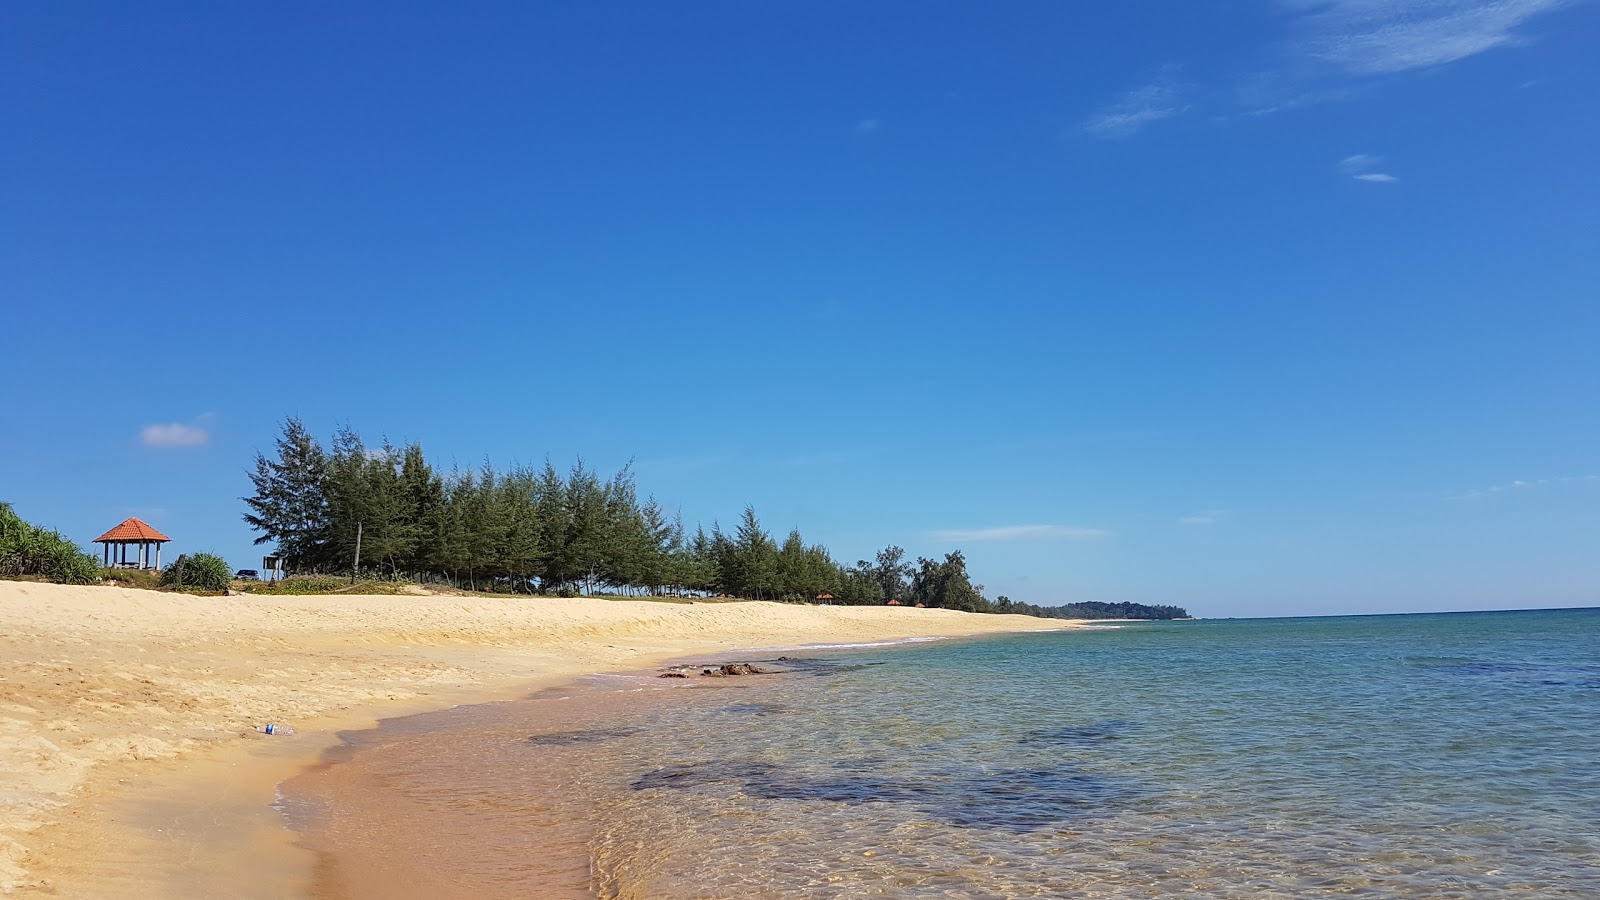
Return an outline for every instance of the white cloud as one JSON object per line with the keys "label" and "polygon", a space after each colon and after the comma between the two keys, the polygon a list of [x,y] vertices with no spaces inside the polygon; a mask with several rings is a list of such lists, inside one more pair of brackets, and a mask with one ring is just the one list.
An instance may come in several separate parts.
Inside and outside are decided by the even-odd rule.
{"label": "white cloud", "polygon": [[1381,163],[1383,158],[1368,154],[1354,154],[1343,159],[1340,164],[1340,169],[1344,174],[1353,175],[1367,170]]}
{"label": "white cloud", "polygon": [[1173,77],[1175,70],[1170,69],[1155,81],[1127,92],[1112,105],[1087,119],[1080,126],[1081,131],[1096,138],[1115,139],[1130,137],[1150,124],[1179,115],[1188,108],[1184,98],[1186,87],[1177,83]]}
{"label": "white cloud", "polygon": [[1466,491],[1452,496],[1452,499],[1469,499],[1504,494],[1537,488],[1558,487],[1600,486],[1600,475],[1591,474],[1582,476],[1568,476],[1527,480],[1514,480],[1508,483]]}
{"label": "white cloud", "polygon": [[1400,181],[1397,177],[1387,173],[1371,171],[1382,163],[1382,157],[1366,154],[1355,154],[1342,160],[1339,166],[1340,172],[1357,180],[1370,183],[1394,183]]}
{"label": "white cloud", "polygon": [[1219,76],[1219,83],[1207,88],[1175,84],[1169,75],[1127,93],[1115,104],[1083,123],[1081,130],[1096,137],[1127,138],[1154,122],[1186,112],[1196,104],[1207,106],[1213,118],[1222,122],[1241,115],[1257,117],[1336,100],[1346,100],[1375,89],[1385,77],[1442,67],[1497,48],[1527,46],[1533,41],[1524,27],[1530,20],[1575,4],[1578,0],[1276,0],[1275,8],[1286,15],[1286,38],[1264,45]]}
{"label": "white cloud", "polygon": [[145,446],[162,448],[200,446],[208,443],[209,433],[203,428],[197,426],[178,423],[146,425],[140,432],[140,440]]}
{"label": "white cloud", "polygon": [[1216,524],[1232,512],[1226,509],[1214,509],[1212,510],[1205,510],[1178,518],[1178,524],[1187,526],[1206,526]]}
{"label": "white cloud", "polygon": [[1041,539],[1080,539],[1104,536],[1107,532],[1099,529],[1054,525],[1018,525],[976,529],[961,529],[933,531],[930,537],[939,542],[972,542]]}
{"label": "white cloud", "polygon": [[877,133],[883,128],[883,124],[881,120],[877,118],[870,118],[859,121],[854,127],[853,132],[859,136],[865,136]]}
{"label": "white cloud", "polygon": [[1375,76],[1441,66],[1499,47],[1526,43],[1514,30],[1531,18],[1567,5],[1567,0],[1280,0],[1281,5],[1303,15],[1300,21],[1301,35],[1293,47],[1300,56],[1333,66],[1352,76]]}

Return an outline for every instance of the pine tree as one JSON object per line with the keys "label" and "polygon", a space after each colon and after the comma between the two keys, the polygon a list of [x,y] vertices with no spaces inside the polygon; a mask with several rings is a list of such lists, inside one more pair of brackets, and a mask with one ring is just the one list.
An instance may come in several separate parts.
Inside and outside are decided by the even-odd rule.
{"label": "pine tree", "polygon": [[567,485],[555,467],[547,460],[535,484],[535,519],[541,553],[539,569],[540,589],[547,594],[556,591],[575,577],[575,567],[571,558],[572,509],[567,500]]}
{"label": "pine tree", "polygon": [[446,498],[443,480],[428,462],[420,445],[414,442],[405,448],[399,468],[405,518],[411,523],[411,550],[401,564],[405,570],[414,573],[438,571],[444,552],[446,515]]}
{"label": "pine tree", "polygon": [[746,505],[735,539],[736,559],[735,567],[736,577],[740,587],[739,593],[752,599],[775,599],[778,594],[778,548],[769,535],[762,529],[753,507]]}
{"label": "pine tree", "polygon": [[257,452],[254,472],[249,475],[256,494],[243,499],[250,510],[243,518],[254,529],[261,532],[254,544],[273,543],[286,568],[293,571],[315,571],[330,563],[325,545],[328,539],[329,519],[327,490],[328,460],[322,447],[298,418],[285,419],[282,434],[276,439],[277,457],[274,461]]}
{"label": "pine tree", "polygon": [[567,482],[565,500],[571,525],[567,545],[569,571],[567,580],[580,580],[584,594],[592,593],[606,557],[606,503],[605,492],[596,474],[587,468],[580,458],[570,471]]}

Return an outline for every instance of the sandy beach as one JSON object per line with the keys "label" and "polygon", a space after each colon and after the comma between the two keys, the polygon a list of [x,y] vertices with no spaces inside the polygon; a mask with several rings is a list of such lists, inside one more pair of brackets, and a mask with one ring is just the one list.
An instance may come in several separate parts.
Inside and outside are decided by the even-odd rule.
{"label": "sandy beach", "polygon": [[[291,887],[309,873],[310,855],[295,849],[270,808],[274,787],[335,743],[340,730],[369,727],[379,719],[469,702],[515,697],[589,673],[647,666],[669,658],[731,649],[1060,629],[1072,623],[1023,617],[881,607],[818,607],[763,603],[675,603],[450,596],[196,597],[117,588],[0,582],[0,882],[0,892],[20,896],[161,896],[179,883],[202,895],[234,895],[245,876]],[[296,735],[267,737],[252,727],[267,722],[291,723]],[[284,895],[282,890],[249,892],[251,896]]]}

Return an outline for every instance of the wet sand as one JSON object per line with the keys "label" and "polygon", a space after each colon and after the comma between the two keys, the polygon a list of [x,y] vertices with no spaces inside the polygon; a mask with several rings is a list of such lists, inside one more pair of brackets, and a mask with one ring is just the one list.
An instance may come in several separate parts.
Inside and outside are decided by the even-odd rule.
{"label": "wet sand", "polygon": [[[689,604],[445,596],[201,598],[126,589],[0,581],[0,893],[73,897],[305,896],[317,875],[315,854],[295,847],[272,804],[274,787],[338,743],[338,732],[373,727],[379,718],[521,696],[589,673],[633,669],[671,658],[744,648],[1057,629],[1072,623],[947,611],[744,603]],[[268,738],[251,727],[269,721],[293,723],[298,734]]]}
{"label": "wet sand", "polygon": [[[597,822],[628,777],[608,767],[603,750],[617,740],[650,734],[661,716],[687,704],[759,702],[789,679],[811,677],[794,663],[774,662],[771,653],[746,653],[673,661],[672,671],[743,660],[757,662],[765,674],[728,677],[660,678],[661,667],[589,677],[518,700],[466,706],[386,721],[379,728],[344,734],[344,743],[280,787],[281,804],[301,846],[319,855],[311,892],[317,900],[495,900],[526,897],[561,898],[626,897],[634,893],[593,870]],[[662,765],[673,763],[686,748],[659,733],[649,756]],[[731,744],[740,740],[737,728],[726,735]]]}

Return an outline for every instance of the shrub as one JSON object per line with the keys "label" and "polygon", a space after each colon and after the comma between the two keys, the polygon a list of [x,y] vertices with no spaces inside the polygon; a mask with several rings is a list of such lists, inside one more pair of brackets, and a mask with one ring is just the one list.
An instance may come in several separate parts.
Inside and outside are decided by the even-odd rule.
{"label": "shrub", "polygon": [[[197,553],[182,560],[181,587],[221,593],[229,589],[231,583],[230,570],[228,562],[215,554]],[[178,581],[180,562],[173,562],[163,570],[161,581],[163,586],[180,586]]]}
{"label": "shrub", "polygon": [[100,562],[59,533],[30,524],[16,515],[9,503],[0,502],[0,577],[40,576],[59,583],[74,584],[91,584],[99,582],[101,569]]}
{"label": "shrub", "polygon": [[101,571],[101,579],[117,582],[120,586],[152,590],[159,589],[162,583],[162,573],[150,570],[108,568]]}
{"label": "shrub", "polygon": [[335,593],[349,586],[348,579],[341,579],[329,576],[307,575],[295,575],[276,582],[257,582],[247,585],[246,590],[253,594],[288,595],[313,595]]}

